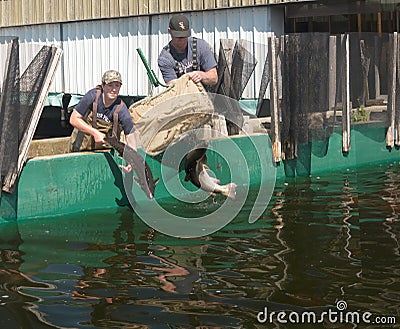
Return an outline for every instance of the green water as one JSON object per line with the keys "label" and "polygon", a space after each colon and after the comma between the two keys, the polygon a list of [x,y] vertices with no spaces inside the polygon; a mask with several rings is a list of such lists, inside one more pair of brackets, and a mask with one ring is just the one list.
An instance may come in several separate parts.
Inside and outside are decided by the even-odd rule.
{"label": "green water", "polygon": [[[249,225],[246,216],[252,204],[246,204],[243,211],[230,224],[214,234],[194,239],[181,239],[164,235],[148,227],[127,208],[93,213],[82,213],[66,217],[36,219],[0,227],[0,257],[0,328],[288,328],[351,328],[358,327],[342,320],[324,318],[321,324],[303,322],[293,325],[273,315],[270,321],[263,321],[262,315],[278,311],[300,315],[309,311],[319,315],[328,310],[338,310],[338,303],[347,302],[345,310],[363,314],[370,312],[369,323],[360,323],[359,328],[378,328],[377,320],[400,322],[400,222],[398,216],[400,205],[400,164],[385,164],[359,170],[331,173],[317,177],[278,181],[270,205],[258,221]],[[193,206],[179,209],[180,216],[193,213]],[[215,206],[211,199],[209,206]],[[392,324],[385,327],[397,327]]]}

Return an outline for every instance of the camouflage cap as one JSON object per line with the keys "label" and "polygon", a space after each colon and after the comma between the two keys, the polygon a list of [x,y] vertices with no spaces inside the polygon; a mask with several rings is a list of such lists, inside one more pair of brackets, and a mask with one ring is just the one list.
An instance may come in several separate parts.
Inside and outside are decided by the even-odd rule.
{"label": "camouflage cap", "polygon": [[118,71],[114,70],[107,70],[103,75],[102,79],[102,83],[108,84],[115,81],[120,82],[122,85],[122,80],[121,75]]}

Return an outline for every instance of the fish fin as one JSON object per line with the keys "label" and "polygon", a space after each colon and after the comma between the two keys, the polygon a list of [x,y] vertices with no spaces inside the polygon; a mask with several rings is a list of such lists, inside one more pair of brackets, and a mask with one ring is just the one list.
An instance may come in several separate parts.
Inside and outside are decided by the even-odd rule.
{"label": "fish fin", "polygon": [[227,197],[233,199],[235,199],[236,195],[236,189],[237,185],[234,183],[231,183],[224,185],[224,188],[222,192],[220,193]]}
{"label": "fish fin", "polygon": [[158,178],[153,182],[156,184],[159,182],[160,178]]}

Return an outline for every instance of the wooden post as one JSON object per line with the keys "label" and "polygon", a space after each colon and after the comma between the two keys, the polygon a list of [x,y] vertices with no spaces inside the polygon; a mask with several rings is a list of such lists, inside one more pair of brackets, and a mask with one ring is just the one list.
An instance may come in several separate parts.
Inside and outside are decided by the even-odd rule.
{"label": "wooden post", "polygon": [[337,52],[336,46],[337,38],[336,36],[330,36],[329,41],[329,69],[328,90],[328,104],[329,110],[333,109],[335,107],[336,87],[336,76],[337,64],[336,60]]}
{"label": "wooden post", "polygon": [[396,62],[396,68],[395,95],[395,99],[394,97],[395,103],[395,112],[396,136],[395,145],[400,148],[400,105],[399,107],[400,101],[400,61],[398,57],[400,53],[400,49],[399,36],[397,32],[394,32],[394,38],[396,39],[397,45],[395,54]]}
{"label": "wooden post", "polygon": [[376,99],[380,98],[381,94],[380,93],[380,75],[379,71],[380,55],[380,51],[381,47],[379,42],[381,37],[377,36],[374,36],[374,71],[375,91],[375,99]]}
{"label": "wooden post", "polygon": [[377,30],[380,35],[382,32],[382,16],[381,12],[378,12],[377,15]]}
{"label": "wooden post", "polygon": [[343,81],[342,88],[342,101],[343,105],[342,110],[342,152],[347,154],[350,150],[350,131],[351,127],[350,123],[351,119],[350,91],[349,66],[350,59],[349,42],[349,34],[342,35],[342,47],[344,47],[343,69],[343,73],[342,77]]}
{"label": "wooden post", "polygon": [[280,123],[279,107],[278,102],[278,79],[277,68],[276,47],[276,43],[279,39],[275,38],[274,33],[269,39],[269,46],[271,69],[270,97],[271,117],[272,148],[273,154],[273,162],[280,162],[282,158],[281,153]]}
{"label": "wooden post", "polygon": [[389,52],[390,50],[388,68],[389,66],[389,73],[388,78],[389,82],[387,111],[388,111],[389,124],[388,129],[386,135],[386,146],[390,148],[394,147],[395,135],[395,110],[396,104],[395,100],[396,96],[396,74],[397,52],[397,32],[389,35]]}
{"label": "wooden post", "polygon": [[366,49],[365,40],[360,40],[360,52],[362,67],[362,75],[364,80],[363,82],[362,103],[364,105],[366,104],[367,100],[371,99],[370,98],[369,93],[369,88],[368,75],[370,64],[371,59],[368,55],[368,53]]}

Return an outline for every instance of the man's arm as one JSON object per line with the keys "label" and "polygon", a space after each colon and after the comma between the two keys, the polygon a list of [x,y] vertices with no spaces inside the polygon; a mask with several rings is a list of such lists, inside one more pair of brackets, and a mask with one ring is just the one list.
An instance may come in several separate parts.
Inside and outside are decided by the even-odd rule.
{"label": "man's arm", "polygon": [[214,67],[206,72],[200,71],[194,71],[189,73],[190,79],[194,81],[196,83],[201,82],[205,85],[215,85],[218,81],[217,69]]}
{"label": "man's arm", "polygon": [[92,135],[96,143],[104,142],[104,140],[105,134],[102,133],[98,130],[94,128],[84,121],[83,117],[78,111],[74,109],[71,115],[70,120],[70,124],[79,130],[87,134],[88,134]]}

